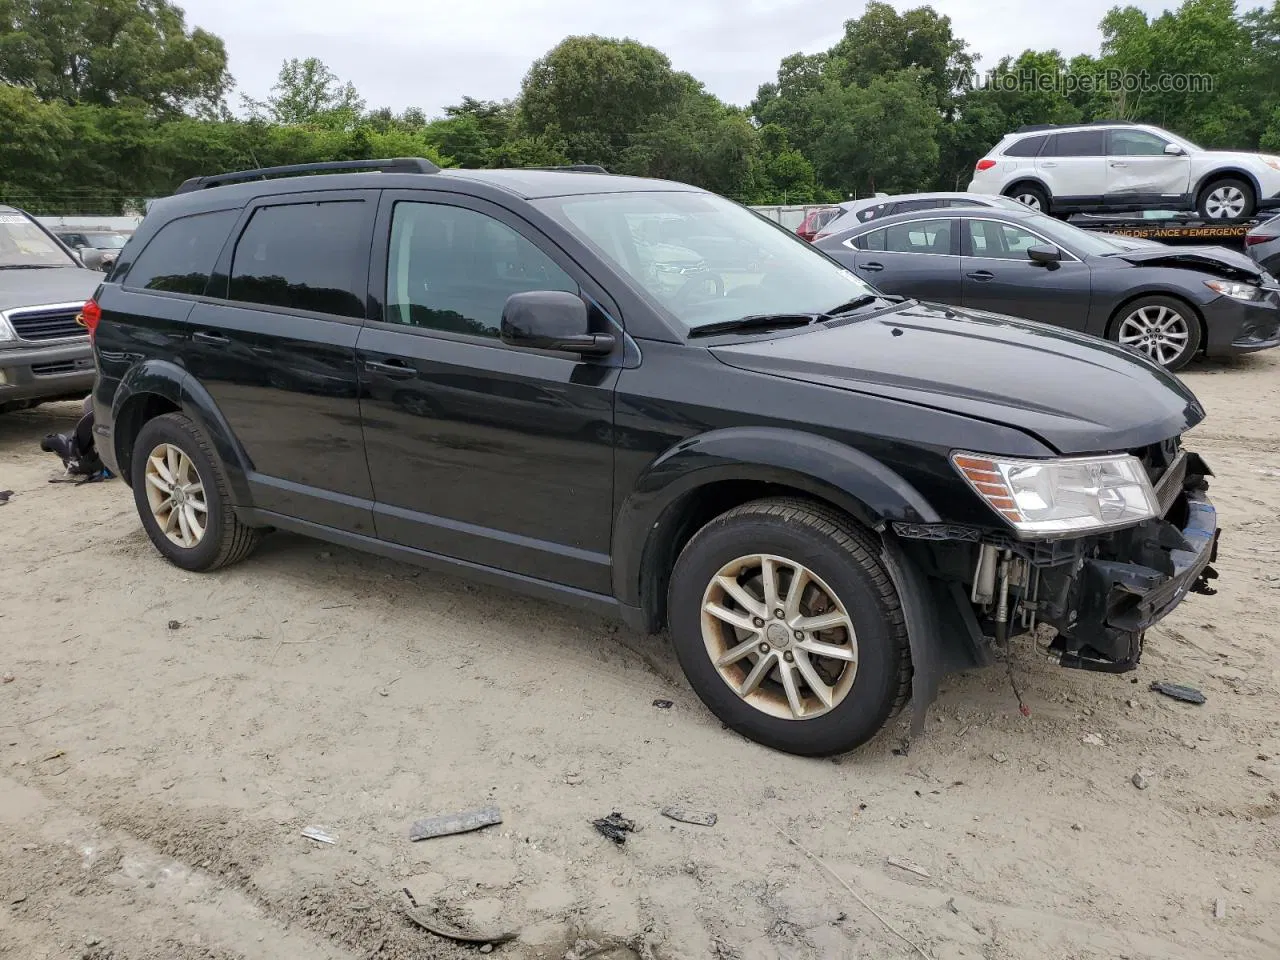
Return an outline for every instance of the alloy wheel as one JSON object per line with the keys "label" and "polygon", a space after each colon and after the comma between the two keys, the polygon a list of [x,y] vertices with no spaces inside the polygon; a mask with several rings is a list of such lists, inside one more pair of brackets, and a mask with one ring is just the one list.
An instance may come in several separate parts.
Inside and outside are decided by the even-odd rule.
{"label": "alloy wheel", "polygon": [[1138,348],[1162,366],[1167,366],[1178,358],[1186,348],[1190,337],[1190,332],[1187,319],[1177,311],[1165,305],[1153,304],[1137,309],[1124,318],[1119,326],[1117,340],[1122,345]]}
{"label": "alloy wheel", "polygon": [[1211,219],[1232,219],[1242,217],[1246,207],[1246,198],[1244,192],[1237,186],[1230,184],[1225,184],[1214,189],[1207,197],[1205,203],[1205,211]]}
{"label": "alloy wheel", "polygon": [[1035,211],[1042,211],[1040,199],[1037,195],[1030,193],[1023,193],[1014,195],[1013,199]]}
{"label": "alloy wheel", "polygon": [[177,446],[169,443],[160,443],[148,454],[145,471],[147,501],[158,527],[170,541],[183,548],[195,548],[202,540],[207,529],[208,509],[203,482],[192,459]]}
{"label": "alloy wheel", "polygon": [[835,592],[805,565],[776,555],[754,554],[737,558],[724,565],[708,584],[703,597],[701,627],[706,651],[722,680],[745,702],[761,712],[784,719],[805,720],[826,714],[843,702],[852,689],[858,668],[858,643],[849,613]]}

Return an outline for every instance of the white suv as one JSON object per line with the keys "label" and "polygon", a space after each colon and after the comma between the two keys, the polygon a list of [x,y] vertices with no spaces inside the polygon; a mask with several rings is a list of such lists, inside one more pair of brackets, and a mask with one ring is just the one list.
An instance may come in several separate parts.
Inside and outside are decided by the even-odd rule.
{"label": "white suv", "polygon": [[1203,218],[1216,220],[1252,217],[1258,209],[1280,207],[1280,157],[1244,152],[1208,151],[1156,126],[1108,121],[1072,126],[1034,125],[1005,136],[977,165],[968,192],[1009,196],[1045,213],[1064,214],[1076,211],[1169,209],[1198,211]]}

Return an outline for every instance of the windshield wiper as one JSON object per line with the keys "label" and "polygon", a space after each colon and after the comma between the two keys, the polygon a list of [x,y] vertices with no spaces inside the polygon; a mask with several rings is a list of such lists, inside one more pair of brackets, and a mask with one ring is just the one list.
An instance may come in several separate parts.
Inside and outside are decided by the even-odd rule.
{"label": "windshield wiper", "polygon": [[717,322],[694,328],[689,334],[689,338],[709,336],[721,333],[753,330],[782,329],[809,325],[822,318],[823,314],[790,313],[792,314],[772,314],[750,315],[731,320]]}

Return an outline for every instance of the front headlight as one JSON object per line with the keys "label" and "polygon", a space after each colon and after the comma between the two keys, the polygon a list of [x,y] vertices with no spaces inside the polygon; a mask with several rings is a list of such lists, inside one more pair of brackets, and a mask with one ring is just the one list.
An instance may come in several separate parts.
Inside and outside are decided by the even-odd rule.
{"label": "front headlight", "polygon": [[1207,280],[1205,285],[1216,292],[1236,300],[1247,301],[1256,300],[1260,294],[1260,288],[1254,285],[1246,283],[1217,280]]}
{"label": "front headlight", "polygon": [[16,335],[6,316],[0,312],[0,342],[11,341],[16,339]]}
{"label": "front headlight", "polygon": [[950,459],[974,490],[1021,535],[1057,536],[1098,531],[1134,524],[1158,516],[1159,508],[1155,492],[1140,461],[1128,455],[1048,460],[995,459],[981,454],[955,452]]}

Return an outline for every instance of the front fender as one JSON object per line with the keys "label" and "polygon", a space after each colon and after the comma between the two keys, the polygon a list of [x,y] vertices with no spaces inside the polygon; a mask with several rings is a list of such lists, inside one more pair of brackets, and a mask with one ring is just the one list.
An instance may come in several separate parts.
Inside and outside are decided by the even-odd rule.
{"label": "front fender", "polygon": [[863,452],[825,437],[782,428],[742,427],[709,432],[681,441],[653,461],[641,475],[619,511],[613,538],[615,595],[626,604],[641,606],[643,573],[649,544],[669,532],[669,525],[678,520],[681,503],[701,487],[724,481],[750,481],[776,484],[805,492],[840,508],[871,529],[881,530],[888,522],[936,523],[942,520],[926,499],[900,476]]}

